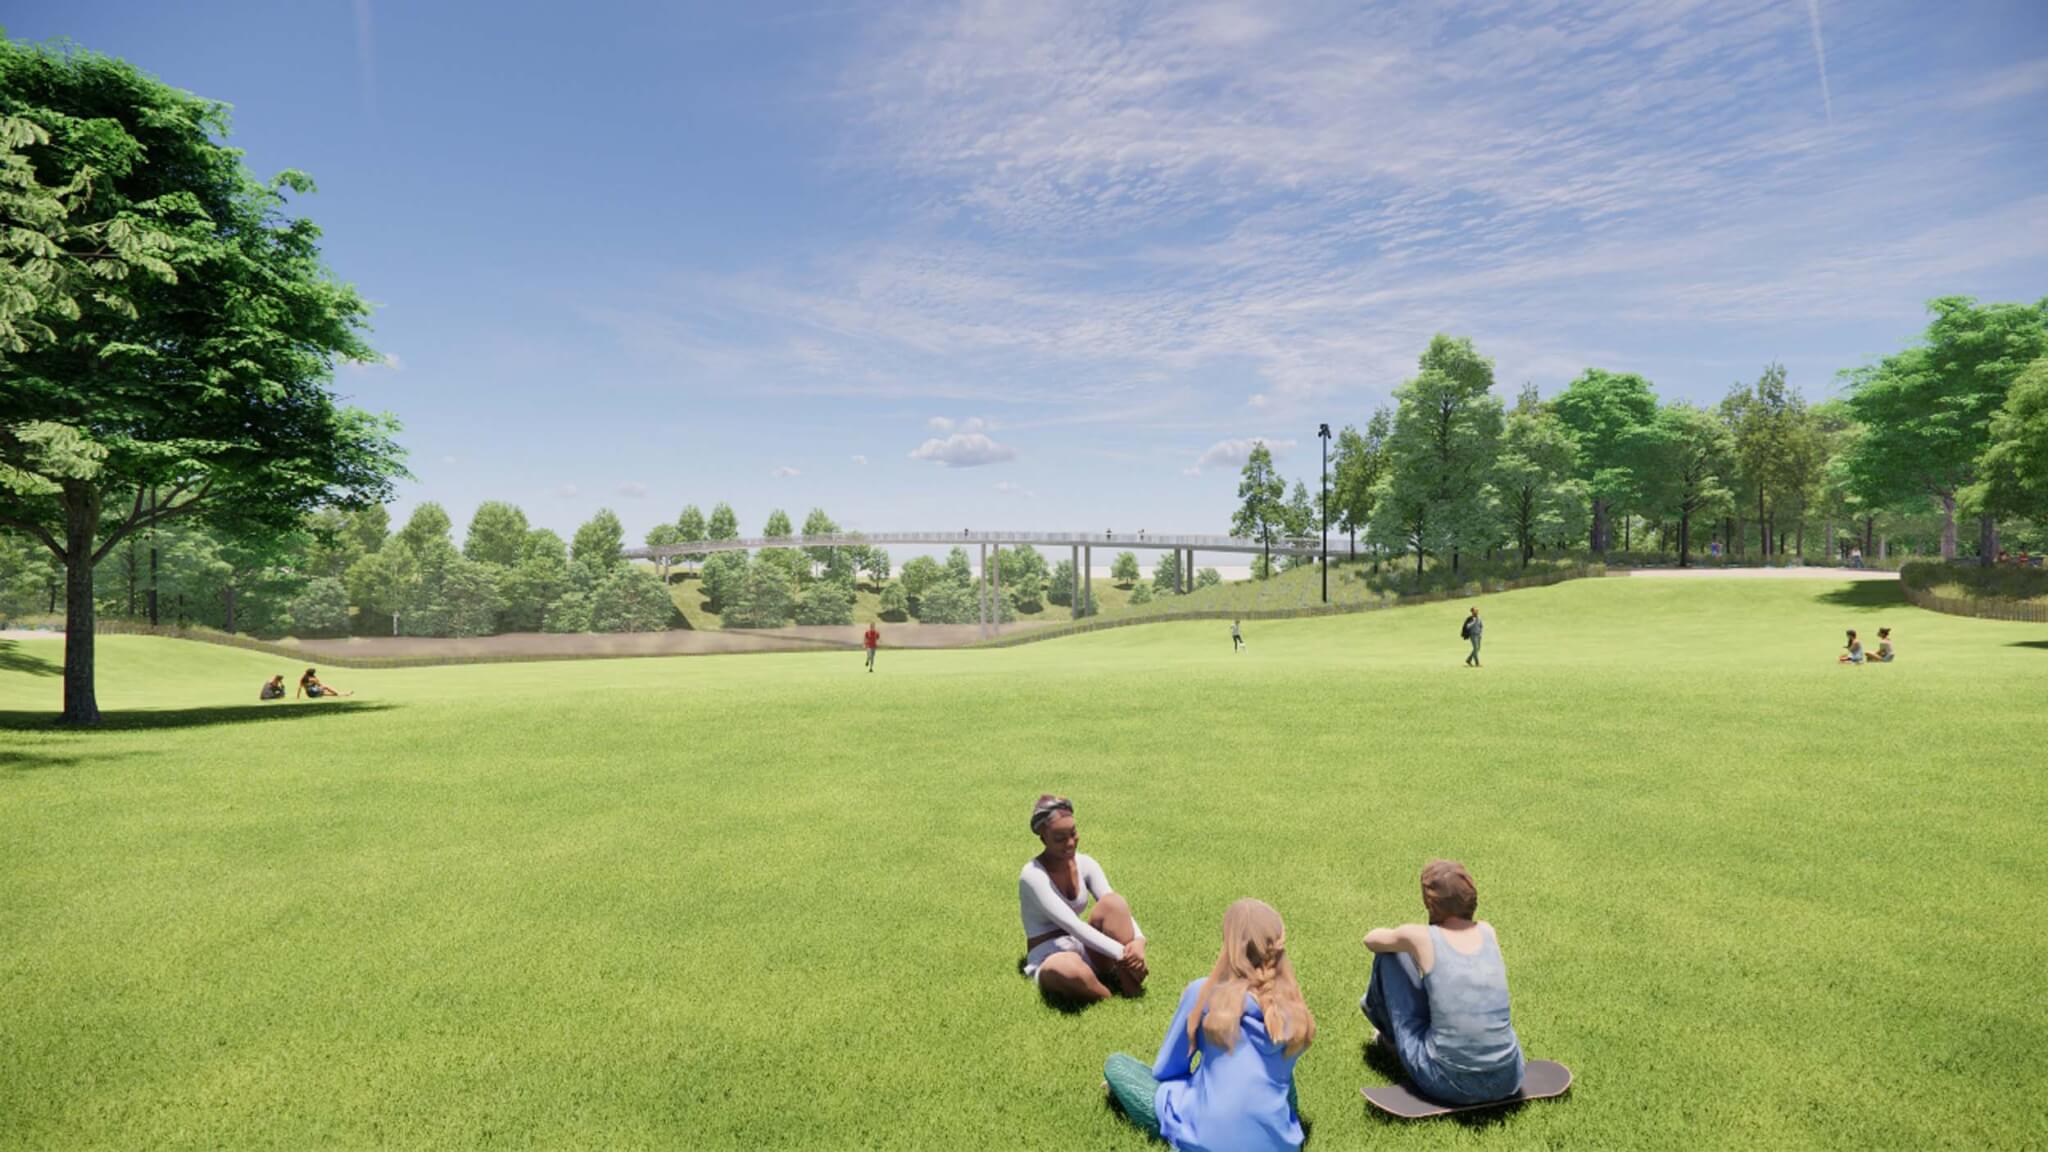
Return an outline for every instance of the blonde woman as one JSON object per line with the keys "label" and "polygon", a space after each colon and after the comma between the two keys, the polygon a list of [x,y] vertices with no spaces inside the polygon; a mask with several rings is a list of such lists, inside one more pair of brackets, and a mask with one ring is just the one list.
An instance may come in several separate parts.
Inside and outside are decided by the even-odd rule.
{"label": "blonde woman", "polygon": [[1044,848],[1021,869],[1019,885],[1020,913],[1027,946],[1023,971],[1047,997],[1080,1005],[1109,998],[1112,987],[1128,996],[1138,995],[1148,974],[1144,938],[1124,897],[1112,890],[1102,868],[1092,857],[1078,852],[1078,828],[1070,799],[1043,793],[1034,804],[1029,826]]}
{"label": "blonde woman", "polygon": [[1230,906],[1223,920],[1223,946],[1210,976],[1188,984],[1152,1067],[1120,1052],[1110,1057],[1103,1072],[1109,1088],[1129,1121],[1184,1152],[1296,1150],[1304,1141],[1293,1086],[1295,1064],[1314,1038],[1315,1026],[1287,956],[1284,924],[1275,909],[1255,899],[1241,899]]}
{"label": "blonde woman", "polygon": [[1374,1043],[1395,1054],[1421,1094],[1446,1104],[1476,1104],[1511,1096],[1521,1087],[1525,1061],[1511,1022],[1505,968],[1493,926],[1476,919],[1476,886],[1462,863],[1432,859],[1421,872],[1421,889],[1429,924],[1374,929],[1362,941],[1375,955],[1368,990],[1360,1006],[1377,1031]]}

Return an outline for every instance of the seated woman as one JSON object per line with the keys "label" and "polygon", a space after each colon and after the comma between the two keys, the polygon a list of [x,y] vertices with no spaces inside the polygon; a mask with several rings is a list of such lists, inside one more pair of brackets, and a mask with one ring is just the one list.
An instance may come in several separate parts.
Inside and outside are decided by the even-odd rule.
{"label": "seated woman", "polygon": [[1865,662],[1864,648],[1855,630],[1851,629],[1847,631],[1846,651],[1837,658],[1839,663],[1860,665]]}
{"label": "seated woman", "polygon": [[1890,630],[1887,626],[1878,631],[1879,648],[1873,659],[1878,662],[1892,662],[1896,657],[1890,637]]}
{"label": "seated woman", "polygon": [[300,679],[298,686],[300,692],[310,698],[349,696],[352,692],[343,692],[321,684],[314,668],[308,668]]}
{"label": "seated woman", "polygon": [[265,683],[262,687],[259,699],[263,701],[285,699],[286,693],[283,674],[278,674]]}
{"label": "seated woman", "polygon": [[1110,1056],[1103,1070],[1107,1086],[1129,1121],[1184,1152],[1294,1150],[1304,1142],[1293,1085],[1295,1063],[1313,1039],[1315,1026],[1286,953],[1284,924],[1275,909],[1255,899],[1240,899],[1228,908],[1223,925],[1223,946],[1211,974],[1186,986],[1153,1066],[1121,1053]]}
{"label": "seated woman", "polygon": [[1511,1096],[1521,1087],[1525,1060],[1511,1023],[1505,967],[1492,925],[1471,919],[1476,911],[1476,889],[1467,870],[1459,863],[1433,859],[1421,872],[1422,898],[1430,923],[1372,930],[1363,942],[1375,954],[1369,987],[1360,1007],[1379,1033],[1373,1041],[1396,1056],[1420,1093],[1445,1104],[1475,1104]]}
{"label": "seated woman", "polygon": [[[1078,832],[1070,800],[1045,793],[1034,805],[1029,827],[1041,840],[1045,849],[1022,868],[1019,885],[1020,910],[1027,949],[1023,970],[1048,997],[1079,1003],[1093,1003],[1111,996],[1111,984],[1126,995],[1137,995],[1146,977],[1145,938],[1132,917],[1128,903],[1111,889],[1102,868],[1090,857],[1077,851]],[[1092,895],[1095,905],[1085,921],[1080,918]]]}

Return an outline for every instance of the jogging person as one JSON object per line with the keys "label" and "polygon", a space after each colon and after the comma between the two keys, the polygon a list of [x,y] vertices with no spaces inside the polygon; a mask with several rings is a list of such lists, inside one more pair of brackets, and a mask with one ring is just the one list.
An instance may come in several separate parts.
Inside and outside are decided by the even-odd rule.
{"label": "jogging person", "polygon": [[1239,620],[1233,619],[1230,629],[1234,652],[1245,647],[1240,628]]}
{"label": "jogging person", "polygon": [[1473,606],[1461,630],[1461,637],[1470,640],[1471,650],[1465,661],[1466,666],[1480,667],[1480,655],[1483,626],[1478,608]]}
{"label": "jogging person", "polygon": [[864,643],[866,654],[866,670],[871,674],[874,670],[876,652],[880,637],[878,629],[878,622],[871,622],[870,628],[864,634]]}

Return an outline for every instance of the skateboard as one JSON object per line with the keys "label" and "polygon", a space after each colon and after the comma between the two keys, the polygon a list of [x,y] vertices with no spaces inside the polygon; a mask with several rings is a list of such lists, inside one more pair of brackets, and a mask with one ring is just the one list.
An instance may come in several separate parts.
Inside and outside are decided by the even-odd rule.
{"label": "skateboard", "polygon": [[1403,1119],[1424,1119],[1456,1113],[1519,1104],[1526,1101],[1554,1098],[1568,1091],[1574,1079],[1568,1067],[1553,1061],[1537,1060],[1526,1063],[1522,1087],[1515,1095],[1498,1100],[1468,1105],[1448,1105],[1427,1099],[1405,1084],[1362,1088],[1361,1092],[1369,1103],[1384,1112]]}

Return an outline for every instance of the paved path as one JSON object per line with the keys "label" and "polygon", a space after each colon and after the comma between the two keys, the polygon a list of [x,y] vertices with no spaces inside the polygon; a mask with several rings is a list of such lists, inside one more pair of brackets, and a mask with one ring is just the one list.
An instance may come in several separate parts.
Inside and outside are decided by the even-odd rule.
{"label": "paved path", "polygon": [[1714,567],[1609,569],[1609,575],[1623,575],[1640,578],[1718,578],[1858,580],[1896,580],[1899,574],[1894,571],[1812,566],[1792,567]]}

